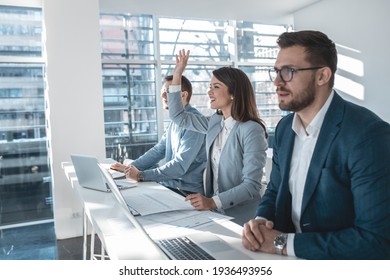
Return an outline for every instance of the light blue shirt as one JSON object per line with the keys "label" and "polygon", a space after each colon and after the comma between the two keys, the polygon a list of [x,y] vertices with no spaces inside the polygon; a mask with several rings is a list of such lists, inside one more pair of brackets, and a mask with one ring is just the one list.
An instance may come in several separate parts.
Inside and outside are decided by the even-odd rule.
{"label": "light blue shirt", "polygon": [[[197,132],[192,131],[182,128],[171,122],[158,143],[143,155],[131,163],[135,167],[144,172],[144,180],[151,181],[155,181],[167,187],[178,188],[189,191],[203,194],[203,172],[206,166],[205,135]],[[196,114],[200,114],[197,110],[189,105],[185,106],[186,111]],[[166,163],[158,167],[155,166],[164,158]]]}

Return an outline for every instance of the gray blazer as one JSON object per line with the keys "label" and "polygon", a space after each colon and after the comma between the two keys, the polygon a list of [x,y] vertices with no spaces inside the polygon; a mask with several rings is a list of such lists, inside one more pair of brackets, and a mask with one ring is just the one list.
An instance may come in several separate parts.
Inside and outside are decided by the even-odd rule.
{"label": "gray blazer", "polygon": [[[261,198],[259,193],[261,188],[261,181],[266,159],[266,151],[268,147],[265,136],[265,131],[259,124],[253,121],[237,122],[231,132],[221,153],[218,171],[219,196],[225,214],[234,217],[234,221],[240,225],[255,217],[256,208]],[[210,158],[212,145],[222,128],[221,123],[222,115],[217,114],[207,117],[200,115],[195,115],[184,111],[179,92],[174,92],[168,94],[168,103],[170,116],[171,120],[178,125],[187,129],[197,131],[206,134],[206,145],[207,161],[205,185],[205,194],[208,198],[213,196],[213,177]]]}

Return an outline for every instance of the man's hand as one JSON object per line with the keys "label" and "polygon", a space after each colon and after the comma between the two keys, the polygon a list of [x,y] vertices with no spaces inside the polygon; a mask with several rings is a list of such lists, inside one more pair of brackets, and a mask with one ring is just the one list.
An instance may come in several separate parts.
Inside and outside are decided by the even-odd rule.
{"label": "man's hand", "polygon": [[243,232],[242,237],[242,243],[245,248],[252,251],[259,251],[269,253],[275,253],[274,242],[274,238],[282,233],[273,229],[274,223],[270,221],[263,219],[253,219],[248,222],[244,224]]}
{"label": "man's hand", "polygon": [[131,166],[127,166],[124,171],[126,175],[126,178],[136,180],[134,181],[138,181],[138,173],[140,172],[135,166],[129,165]]}
{"label": "man's hand", "polygon": [[120,163],[117,162],[113,164],[109,167],[112,169],[120,172],[125,172],[125,170],[126,166]]}

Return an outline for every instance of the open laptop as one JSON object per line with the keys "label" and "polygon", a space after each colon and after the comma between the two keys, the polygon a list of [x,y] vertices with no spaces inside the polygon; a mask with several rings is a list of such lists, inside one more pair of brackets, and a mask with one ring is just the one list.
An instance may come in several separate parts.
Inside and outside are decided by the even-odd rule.
{"label": "open laptop", "polygon": [[154,241],[151,238],[143,227],[132,213],[127,204],[122,194],[116,186],[114,181],[107,170],[99,163],[99,167],[101,172],[107,181],[109,187],[116,200],[123,209],[125,213],[135,228],[137,228],[149,241],[151,243],[158,247],[161,252],[170,259],[188,260],[193,259],[213,260],[214,259],[220,260],[224,259],[228,260],[251,259],[249,256],[240,251],[235,249],[211,232],[206,232],[192,233],[181,237]]}
{"label": "open laptop", "polygon": [[[109,192],[111,191],[107,184],[106,180],[104,179],[98,166],[98,161],[96,157],[84,155],[71,154],[71,158],[79,183],[82,187],[104,192]],[[123,189],[137,186],[137,182],[133,180],[127,179],[119,179],[114,181],[118,188]]]}

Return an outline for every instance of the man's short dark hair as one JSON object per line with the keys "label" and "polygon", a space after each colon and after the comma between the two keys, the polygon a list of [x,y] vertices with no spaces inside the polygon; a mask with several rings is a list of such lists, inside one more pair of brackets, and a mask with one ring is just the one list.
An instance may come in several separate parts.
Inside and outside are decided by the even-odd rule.
{"label": "man's short dark hair", "polygon": [[[183,91],[187,91],[188,93],[187,100],[185,100],[189,103],[192,96],[192,85],[190,81],[184,76],[182,76],[181,81],[181,90]],[[169,75],[165,77],[165,80],[166,82],[174,80],[173,79],[173,75]]]}
{"label": "man's short dark hair", "polygon": [[304,31],[288,32],[282,33],[279,37],[277,41],[280,48],[286,48],[291,47],[297,45],[302,46],[306,49],[307,59],[313,66],[326,66],[330,68],[332,72],[332,76],[330,80],[330,87],[333,87],[334,83],[335,73],[337,69],[337,52],[335,44],[332,40],[329,39],[327,35],[319,31],[307,30],[302,30]]}

